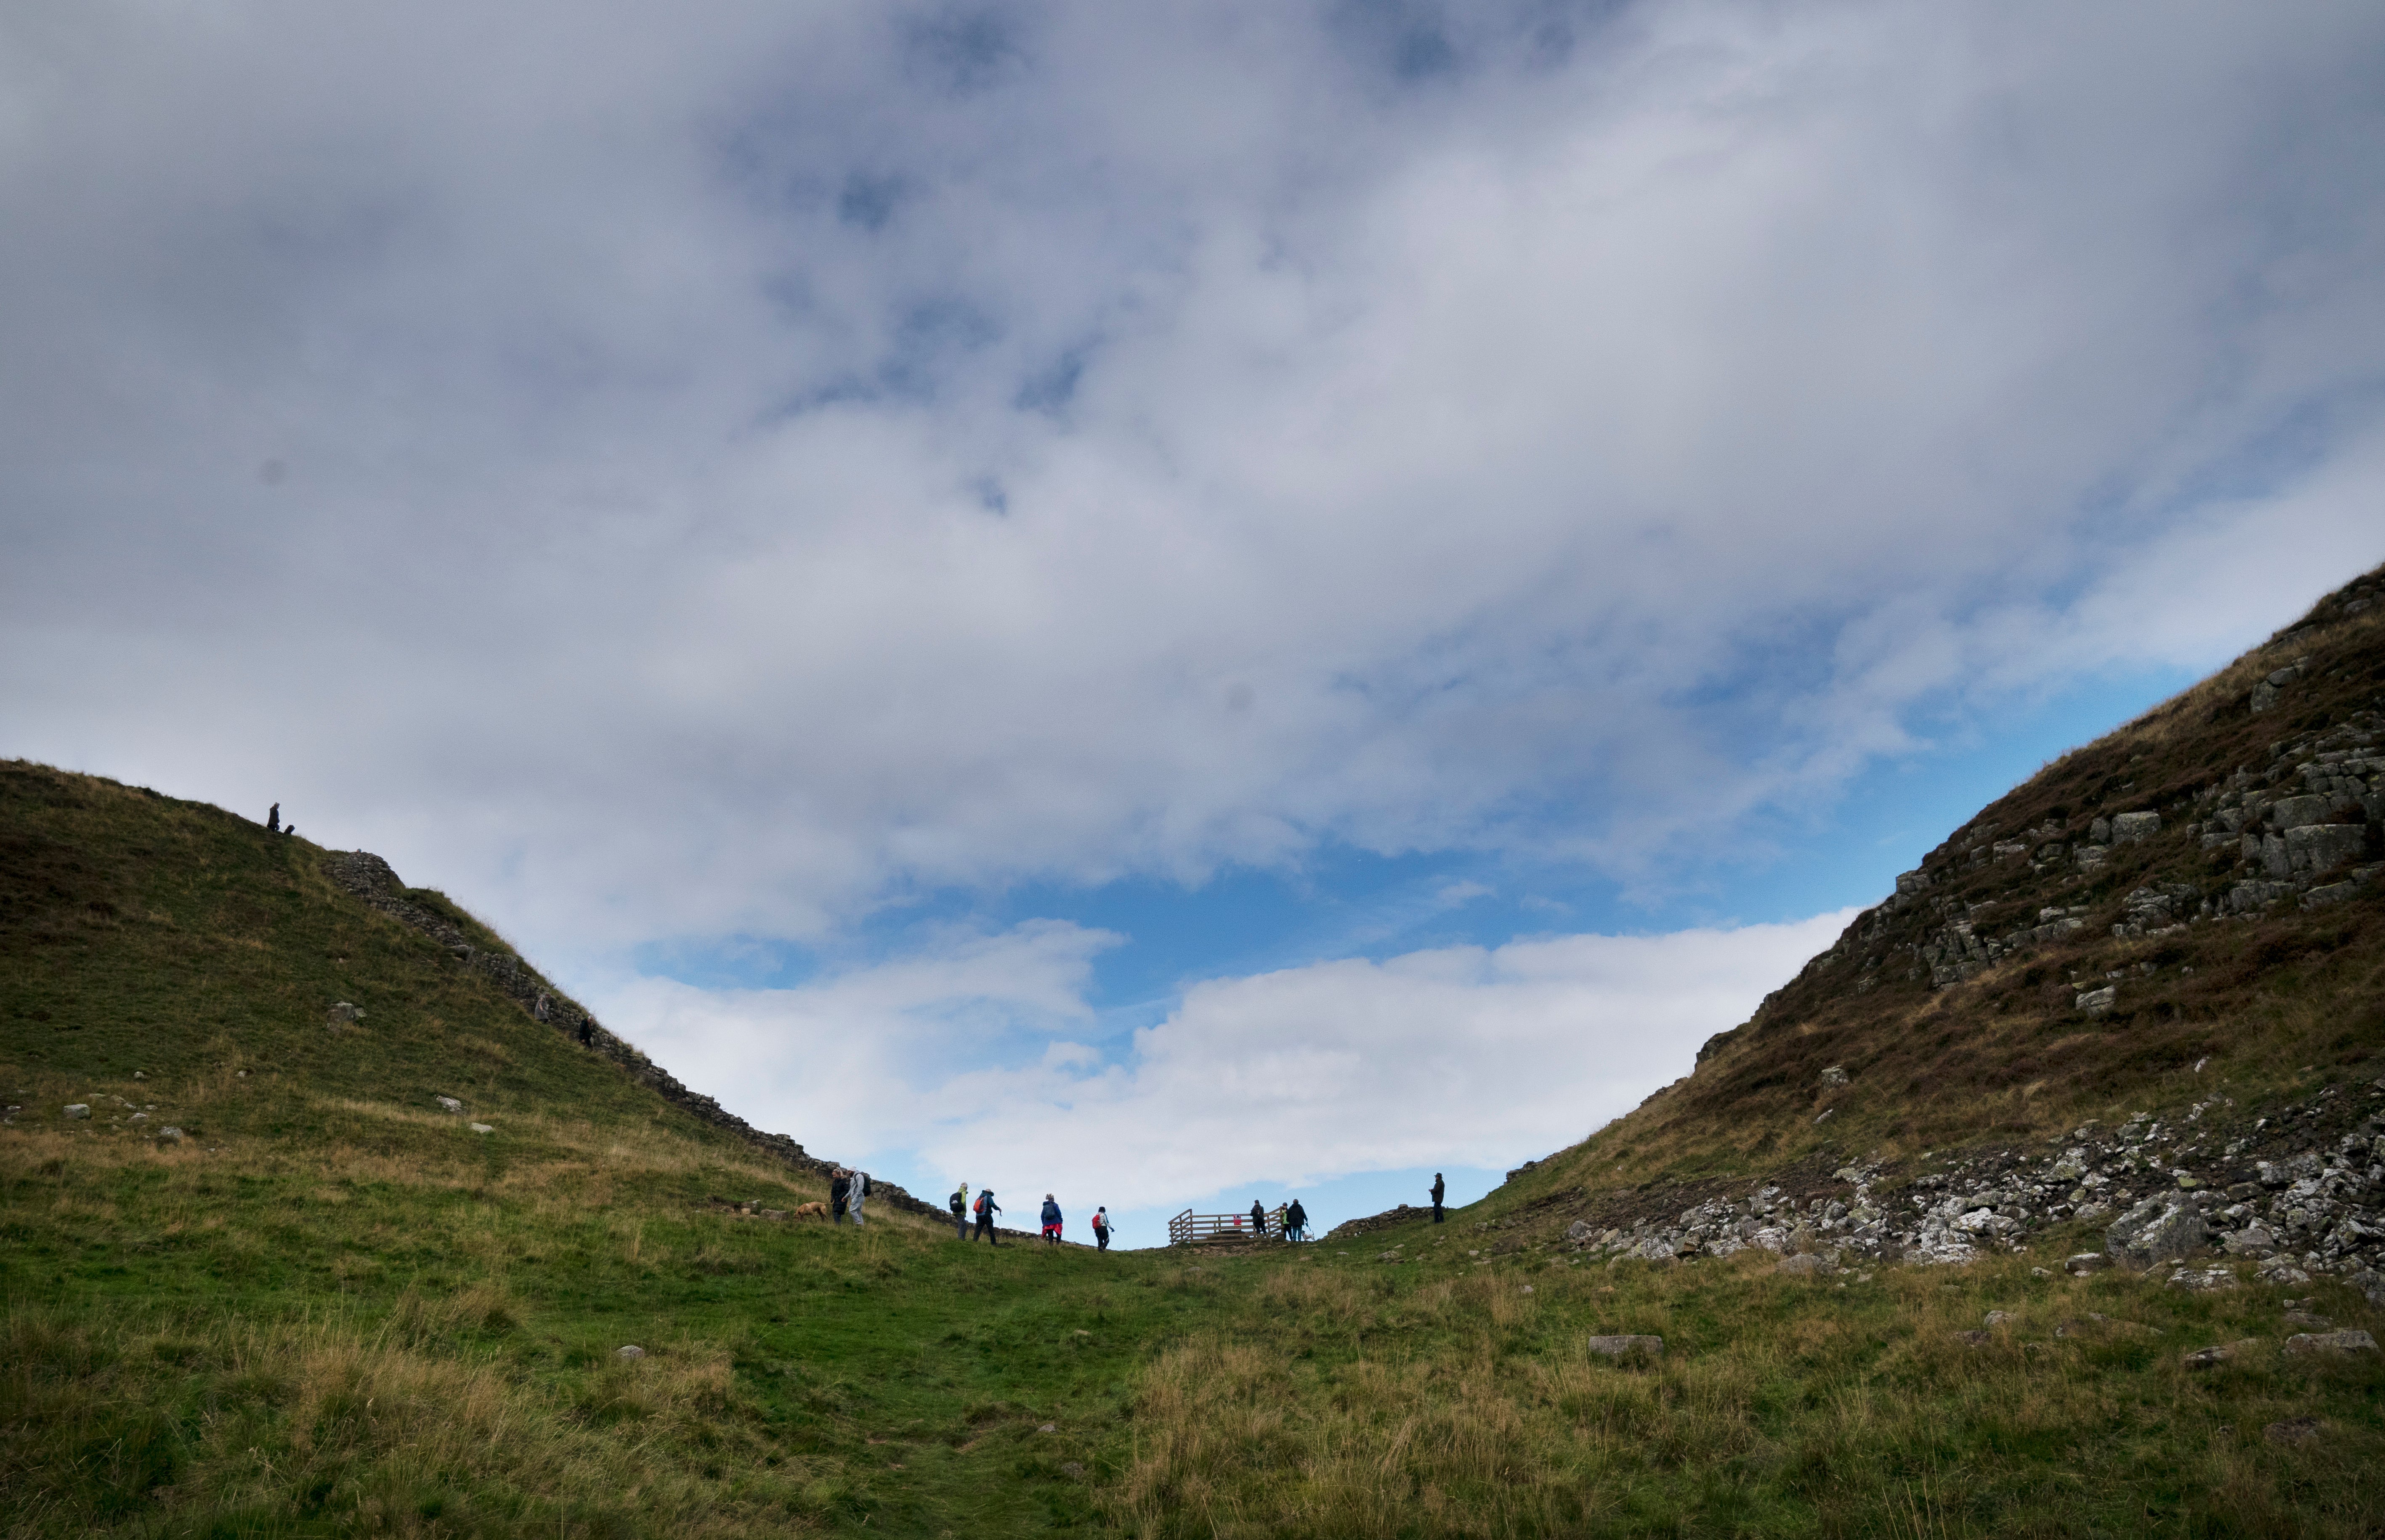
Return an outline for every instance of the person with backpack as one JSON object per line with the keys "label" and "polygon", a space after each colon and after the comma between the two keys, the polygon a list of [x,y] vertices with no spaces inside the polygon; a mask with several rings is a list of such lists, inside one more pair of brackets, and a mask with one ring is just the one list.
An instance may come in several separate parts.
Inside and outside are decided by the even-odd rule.
{"label": "person with backpack", "polygon": [[956,1223],[956,1237],[966,1243],[968,1239],[968,1184],[964,1179],[950,1196],[949,1207]]}
{"label": "person with backpack", "polygon": [[1304,1208],[1296,1196],[1290,1204],[1286,1211],[1284,1224],[1285,1240],[1294,1242],[1305,1240],[1306,1216]]}
{"label": "person with backpack", "polygon": [[830,1188],[830,1204],[832,1222],[842,1224],[844,1220],[850,1190],[850,1172],[841,1166],[833,1170]]}
{"label": "person with backpack", "polygon": [[1445,1185],[1442,1172],[1436,1172],[1435,1180],[1430,1191],[1434,1224],[1444,1222],[1443,1201],[1445,1191]]}
{"label": "person with backpack", "polygon": [[848,1205],[853,1221],[857,1228],[864,1223],[862,1209],[864,1200],[870,1191],[870,1181],[867,1172],[856,1170],[850,1174],[848,1187]]}
{"label": "person with backpack", "polygon": [[993,1228],[993,1215],[1002,1211],[993,1200],[994,1195],[991,1188],[981,1191],[976,1202],[977,1234],[988,1238],[990,1246],[998,1246],[999,1242]]}
{"label": "person with backpack", "polygon": [[1268,1233],[1266,1214],[1261,1201],[1255,1199],[1251,1214],[1252,1223],[1255,1238],[1263,1240],[1267,1238]]}
{"label": "person with backpack", "polygon": [[1043,1237],[1050,1246],[1059,1243],[1064,1221],[1061,1210],[1053,1195],[1048,1192],[1042,1206],[1040,1220]]}
{"label": "person with backpack", "polygon": [[1110,1241],[1110,1224],[1107,1219],[1105,1207],[1098,1208],[1091,1221],[1097,1243],[1097,1249],[1105,1252]]}

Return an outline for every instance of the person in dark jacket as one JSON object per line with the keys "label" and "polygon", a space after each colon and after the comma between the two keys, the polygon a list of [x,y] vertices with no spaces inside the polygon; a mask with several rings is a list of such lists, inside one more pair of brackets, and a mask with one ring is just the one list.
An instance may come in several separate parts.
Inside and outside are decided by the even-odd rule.
{"label": "person in dark jacket", "polygon": [[1286,1210],[1284,1225],[1285,1238],[1289,1241],[1300,1241],[1304,1239],[1307,1221],[1305,1208],[1295,1197]]}
{"label": "person in dark jacket", "polygon": [[837,1167],[832,1172],[830,1187],[830,1206],[832,1221],[841,1225],[844,1221],[850,1189],[850,1174],[844,1168]]}
{"label": "person in dark jacket", "polygon": [[1255,1200],[1251,1213],[1251,1217],[1255,1237],[1262,1240],[1267,1238],[1268,1233],[1266,1213],[1262,1203],[1258,1200]]}
{"label": "person in dark jacket", "polygon": [[1097,1250],[1106,1251],[1110,1239],[1110,1224],[1107,1219],[1105,1207],[1098,1208],[1092,1221],[1093,1229],[1097,1240]]}
{"label": "person in dark jacket", "polygon": [[1445,1185],[1442,1173],[1436,1172],[1435,1180],[1430,1192],[1434,1223],[1441,1223],[1444,1221],[1443,1205]]}
{"label": "person in dark jacket", "polygon": [[1060,1241],[1064,1221],[1062,1212],[1053,1194],[1048,1193],[1042,1206],[1040,1217],[1041,1232],[1048,1246],[1056,1246]]}
{"label": "person in dark jacket", "polygon": [[987,1238],[990,1246],[998,1246],[999,1242],[994,1231],[993,1215],[1002,1211],[994,1200],[994,1194],[991,1188],[982,1190],[975,1205],[977,1220],[976,1234]]}

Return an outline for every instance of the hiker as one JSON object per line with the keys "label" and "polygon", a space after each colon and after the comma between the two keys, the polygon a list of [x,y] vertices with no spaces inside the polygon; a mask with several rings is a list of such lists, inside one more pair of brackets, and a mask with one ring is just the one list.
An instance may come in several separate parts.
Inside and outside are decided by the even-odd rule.
{"label": "hiker", "polygon": [[830,1189],[830,1212],[832,1222],[839,1224],[843,1222],[850,1188],[850,1172],[841,1166],[833,1169]]}
{"label": "hiker", "polygon": [[578,1041],[583,1046],[593,1047],[593,1044],[594,1024],[592,1017],[583,1016],[578,1028]]}
{"label": "hiker", "polygon": [[848,1183],[848,1207],[854,1224],[858,1227],[864,1224],[862,1209],[864,1200],[870,1191],[870,1179],[866,1171],[856,1170],[850,1173]]}
{"label": "hiker", "polygon": [[956,1237],[966,1243],[968,1239],[968,1184],[964,1179],[958,1185],[949,1199],[949,1208],[956,1221]]}
{"label": "hiker", "polygon": [[1307,1221],[1305,1209],[1296,1196],[1287,1208],[1284,1224],[1286,1241],[1296,1242],[1305,1240]]}
{"label": "hiker", "polygon": [[277,801],[271,807],[268,813],[268,828],[269,833],[280,833],[279,806]]}
{"label": "hiker", "polygon": [[1110,1225],[1106,1216],[1105,1207],[1098,1208],[1091,1222],[1097,1241],[1097,1250],[1106,1251],[1110,1241]]}
{"label": "hiker", "polygon": [[977,1234],[987,1238],[990,1245],[998,1247],[999,1242],[993,1228],[993,1215],[1003,1211],[993,1201],[994,1194],[991,1188],[982,1191],[976,1201]]}
{"label": "hiker", "polygon": [[1063,1227],[1063,1216],[1053,1194],[1047,1193],[1042,1206],[1040,1220],[1043,1235],[1048,1246],[1058,1244]]}
{"label": "hiker", "polygon": [[1443,1203],[1445,1185],[1442,1173],[1436,1172],[1435,1180],[1430,1192],[1434,1223],[1441,1223],[1444,1221]]}
{"label": "hiker", "polygon": [[1266,1215],[1262,1203],[1255,1198],[1251,1215],[1252,1223],[1255,1238],[1263,1240],[1267,1238],[1268,1233]]}

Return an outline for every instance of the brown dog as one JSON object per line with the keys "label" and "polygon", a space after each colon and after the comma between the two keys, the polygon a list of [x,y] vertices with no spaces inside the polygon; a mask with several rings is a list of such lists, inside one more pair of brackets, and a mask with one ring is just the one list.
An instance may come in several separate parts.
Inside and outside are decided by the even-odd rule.
{"label": "brown dog", "polygon": [[825,1221],[828,1218],[828,1207],[825,1202],[816,1201],[796,1206],[790,1213],[791,1220],[798,1221],[808,1218],[817,1218]]}

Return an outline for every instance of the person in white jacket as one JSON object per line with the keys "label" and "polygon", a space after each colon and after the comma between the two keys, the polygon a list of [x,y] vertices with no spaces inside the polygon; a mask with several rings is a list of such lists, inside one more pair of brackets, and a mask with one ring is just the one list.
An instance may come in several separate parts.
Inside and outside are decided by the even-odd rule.
{"label": "person in white jacket", "polygon": [[854,1225],[860,1226],[864,1223],[863,1202],[871,1188],[868,1172],[855,1169],[850,1173],[848,1192],[848,1209]]}

